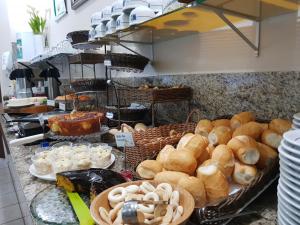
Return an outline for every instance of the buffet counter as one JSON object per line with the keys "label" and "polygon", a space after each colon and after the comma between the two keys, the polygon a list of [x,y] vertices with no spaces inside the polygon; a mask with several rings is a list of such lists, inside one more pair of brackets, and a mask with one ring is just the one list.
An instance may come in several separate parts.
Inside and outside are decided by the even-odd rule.
{"label": "buffet counter", "polygon": [[[54,186],[54,182],[45,182],[30,175],[29,170],[31,162],[31,157],[40,146],[32,146],[28,147],[20,146],[18,147],[9,147],[10,156],[8,156],[9,160],[9,167],[11,171],[15,185],[20,185],[16,187],[18,196],[20,202],[25,202],[21,205],[23,217],[30,217],[29,205],[31,201],[37,193],[50,186]],[[256,211],[259,213],[238,218],[231,221],[230,225],[237,225],[235,224],[244,225],[276,225],[276,209],[277,205],[276,184],[273,184],[267,191],[246,209],[246,211]],[[124,163],[124,158],[123,153],[117,150],[112,150],[116,157],[116,160],[111,169],[118,172],[122,170]],[[14,134],[8,134],[7,129],[3,121],[1,121],[6,141],[8,142],[15,138]],[[32,224],[37,224],[34,220]]]}

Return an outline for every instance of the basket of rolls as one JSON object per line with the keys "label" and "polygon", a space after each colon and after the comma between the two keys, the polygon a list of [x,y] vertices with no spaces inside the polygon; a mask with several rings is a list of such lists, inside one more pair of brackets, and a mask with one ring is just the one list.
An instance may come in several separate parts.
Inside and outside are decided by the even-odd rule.
{"label": "basket of rolls", "polygon": [[[282,138],[282,134],[291,128],[291,122],[283,119],[275,119],[268,123],[262,123],[257,121],[253,112],[243,112],[233,116],[229,119],[209,120],[200,120],[197,124],[193,132],[185,133],[177,144],[165,145],[159,152],[156,157],[142,161],[136,168],[136,173],[143,179],[148,179],[160,183],[166,182],[171,184],[180,186],[190,192],[194,198],[196,210],[193,215],[194,222],[204,224],[223,224],[224,220],[216,221],[216,218],[221,217],[225,214],[234,213],[238,213],[249,202],[254,200],[266,187],[276,180],[278,176],[278,156],[277,149]],[[215,222],[209,222],[210,218]],[[203,223],[204,220],[208,222]]]}

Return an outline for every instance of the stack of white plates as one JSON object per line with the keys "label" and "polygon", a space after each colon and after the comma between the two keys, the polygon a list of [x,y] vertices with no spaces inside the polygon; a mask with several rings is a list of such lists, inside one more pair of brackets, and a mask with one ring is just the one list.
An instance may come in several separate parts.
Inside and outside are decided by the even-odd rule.
{"label": "stack of white plates", "polygon": [[300,224],[300,181],[299,177],[300,171],[300,130],[293,130],[287,132],[283,134],[283,139],[279,147],[280,169],[280,176],[278,188],[278,225],[293,225]]}
{"label": "stack of white plates", "polygon": [[292,127],[294,130],[299,129],[300,129],[300,113],[298,113],[294,115],[293,118],[293,123]]}

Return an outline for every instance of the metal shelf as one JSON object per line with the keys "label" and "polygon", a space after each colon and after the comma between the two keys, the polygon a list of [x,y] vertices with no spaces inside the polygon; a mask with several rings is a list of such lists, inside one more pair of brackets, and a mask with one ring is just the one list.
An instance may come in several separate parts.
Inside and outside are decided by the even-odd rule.
{"label": "metal shelf", "polygon": [[68,56],[69,64],[97,64],[104,63],[104,56],[103,54],[89,53],[79,53],[79,54]]}

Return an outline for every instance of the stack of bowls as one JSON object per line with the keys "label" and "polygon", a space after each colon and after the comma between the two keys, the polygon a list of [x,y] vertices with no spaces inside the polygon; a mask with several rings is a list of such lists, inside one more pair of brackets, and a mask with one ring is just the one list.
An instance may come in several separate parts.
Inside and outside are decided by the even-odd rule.
{"label": "stack of bowls", "polygon": [[297,130],[295,129],[300,129],[300,113],[298,113],[293,116],[293,120],[292,123],[293,121],[292,129]]}
{"label": "stack of bowls", "polygon": [[299,178],[300,170],[300,130],[292,130],[284,133],[283,138],[279,147],[280,169],[280,176],[277,195],[278,195],[278,225],[292,225],[299,224],[300,206],[300,182]]}

